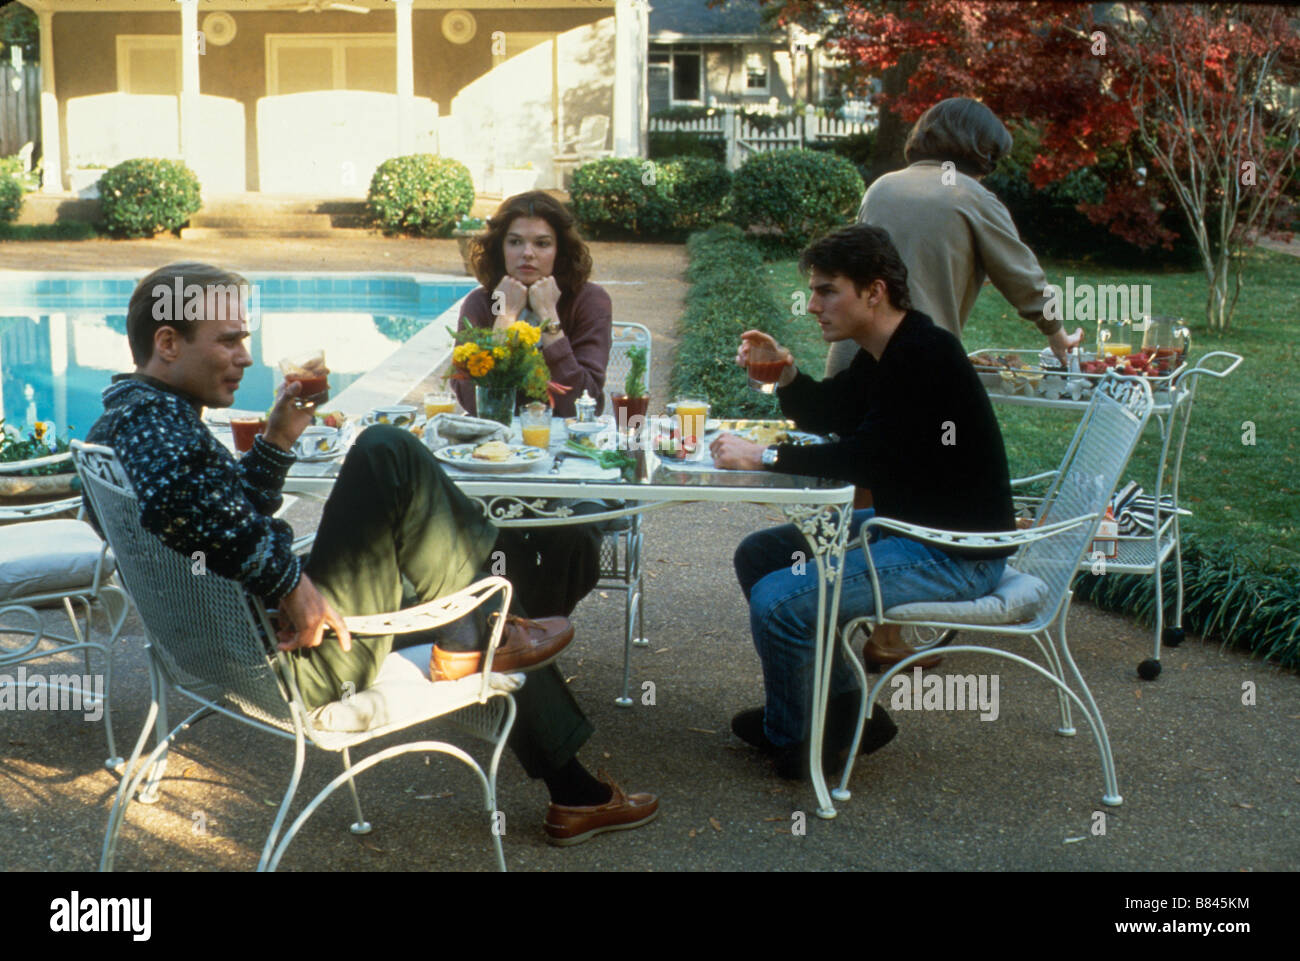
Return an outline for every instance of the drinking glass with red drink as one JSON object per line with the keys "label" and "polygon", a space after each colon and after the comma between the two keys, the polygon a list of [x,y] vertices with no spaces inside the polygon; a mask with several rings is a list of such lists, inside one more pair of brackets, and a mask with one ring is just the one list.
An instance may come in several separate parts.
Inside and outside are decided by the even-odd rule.
{"label": "drinking glass with red drink", "polygon": [[297,400],[299,406],[311,404],[320,405],[329,399],[328,368],[325,363],[323,350],[299,356],[282,359],[278,365],[287,383],[298,382],[302,384]]}
{"label": "drinking glass with red drink", "polygon": [[747,366],[750,386],[763,393],[772,394],[788,363],[785,352],[776,347],[764,343],[750,345]]}
{"label": "drinking glass with red drink", "polygon": [[249,416],[232,416],[230,422],[235,450],[241,454],[252,449],[256,436],[265,432],[267,425],[267,419],[260,415],[251,415]]}

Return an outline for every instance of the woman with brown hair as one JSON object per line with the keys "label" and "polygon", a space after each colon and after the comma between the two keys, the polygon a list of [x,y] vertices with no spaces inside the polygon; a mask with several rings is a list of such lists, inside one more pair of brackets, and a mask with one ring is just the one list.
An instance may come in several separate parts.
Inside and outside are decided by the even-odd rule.
{"label": "woman with brown hair", "polygon": [[[553,381],[570,389],[555,395],[555,414],[572,417],[575,402],[586,390],[601,406],[611,342],[612,307],[608,293],[588,280],[592,269],[591,253],[576,232],[574,218],[558,201],[540,190],[506,199],[490,219],[487,232],[475,241],[470,259],[481,286],[466,297],[461,309],[460,327],[504,328],[521,318],[541,328],[540,344]],[[473,384],[465,380],[451,381],[461,405],[469,414],[476,414]]]}

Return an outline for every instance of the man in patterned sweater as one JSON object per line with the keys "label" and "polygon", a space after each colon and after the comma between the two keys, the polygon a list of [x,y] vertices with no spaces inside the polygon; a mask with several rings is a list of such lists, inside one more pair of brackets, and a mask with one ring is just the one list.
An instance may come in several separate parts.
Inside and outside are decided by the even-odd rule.
{"label": "man in patterned sweater", "polygon": [[[282,385],[264,432],[237,461],[200,420],[203,407],[229,407],[251,360],[245,342],[249,334],[242,299],[248,283],[236,274],[202,264],[178,263],[160,269],[142,280],[132,295],[126,325],[136,371],[116,377],[104,394],[105,411],[86,440],[113,447],[137,494],[142,526],[187,558],[201,550],[207,569],[236,581],[280,612],[279,650],[289,652],[297,685],[309,710],[370,686],[394,643],[392,636],[351,638],[341,617],[394,611],[402,605],[404,579],[422,602],[462,589],[476,579],[495,550],[504,550],[508,569],[515,541],[499,535],[479,509],[450,482],[430,453],[407,431],[381,426],[366,429],[348,454],[325,508],[310,558],[294,556],[291,526],[275,516],[297,438],[312,421],[314,406],[297,401],[300,383]],[[544,827],[552,844],[574,844],[605,831],[637,827],[657,815],[657,798],[647,794],[625,794],[616,784],[590,776],[575,755],[594,730],[551,662],[573,636],[567,618],[530,621],[511,616],[492,666],[501,671],[537,668],[516,696],[518,715],[509,743],[530,776],[545,780],[552,799]]]}

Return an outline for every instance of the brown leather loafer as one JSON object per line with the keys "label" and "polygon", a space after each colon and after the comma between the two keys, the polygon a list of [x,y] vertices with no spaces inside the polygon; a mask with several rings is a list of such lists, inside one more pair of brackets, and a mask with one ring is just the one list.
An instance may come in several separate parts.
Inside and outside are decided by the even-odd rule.
{"label": "brown leather loafer", "polygon": [[[878,647],[870,637],[863,648],[863,659],[869,670],[883,667],[888,668],[917,652],[909,647],[892,648]],[[936,667],[942,661],[942,656],[937,653],[913,662],[913,666],[929,669]]]}
{"label": "brown leather loafer", "polygon": [[548,842],[553,845],[568,846],[582,843],[599,834],[611,831],[634,829],[652,821],[659,813],[657,796],[647,793],[627,794],[611,779],[601,771],[600,780],[611,788],[612,794],[611,800],[602,805],[582,806],[568,806],[550,803],[544,827]]}
{"label": "brown leather loafer", "polygon": [[[574,637],[574,629],[568,618],[555,617],[532,620],[509,615],[500,642],[492,661],[492,670],[499,673],[522,672],[539,668],[552,662],[568,645]],[[480,671],[484,652],[476,651],[448,651],[435,644],[430,665],[432,680],[454,680]]]}

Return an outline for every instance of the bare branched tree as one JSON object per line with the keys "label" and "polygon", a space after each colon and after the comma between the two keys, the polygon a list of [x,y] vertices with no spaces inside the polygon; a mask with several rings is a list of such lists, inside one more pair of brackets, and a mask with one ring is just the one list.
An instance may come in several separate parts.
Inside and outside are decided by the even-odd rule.
{"label": "bare branched tree", "polygon": [[1126,77],[1112,88],[1117,96],[1127,96],[1138,124],[1138,137],[1163,169],[1187,218],[1201,258],[1209,286],[1205,317],[1211,330],[1228,329],[1242,286],[1242,252],[1268,225],[1300,158],[1300,102],[1294,85],[1300,80],[1300,32],[1287,10],[1274,7],[1157,5],[1139,8],[1127,5],[1116,54]]}

